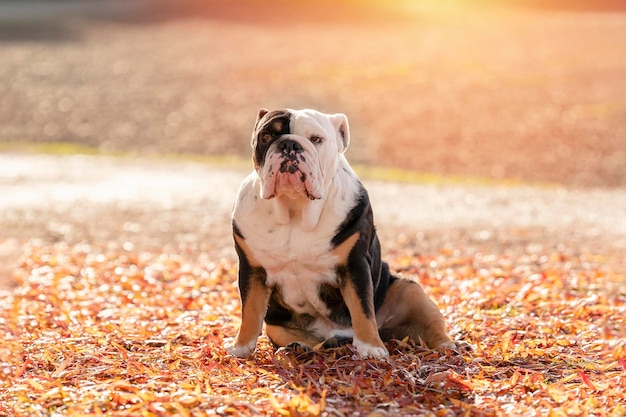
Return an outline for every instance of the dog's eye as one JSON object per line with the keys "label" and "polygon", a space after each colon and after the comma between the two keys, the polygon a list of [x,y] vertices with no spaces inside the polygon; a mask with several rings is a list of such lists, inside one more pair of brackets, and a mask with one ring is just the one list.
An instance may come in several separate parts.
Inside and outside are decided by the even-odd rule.
{"label": "dog's eye", "polygon": [[270,133],[266,133],[260,136],[262,137],[260,138],[263,143],[267,143],[268,142],[272,139],[272,135],[268,134]]}
{"label": "dog's eye", "polygon": [[323,139],[321,136],[316,135],[312,135],[310,138],[310,141],[313,143],[320,143],[324,140]]}

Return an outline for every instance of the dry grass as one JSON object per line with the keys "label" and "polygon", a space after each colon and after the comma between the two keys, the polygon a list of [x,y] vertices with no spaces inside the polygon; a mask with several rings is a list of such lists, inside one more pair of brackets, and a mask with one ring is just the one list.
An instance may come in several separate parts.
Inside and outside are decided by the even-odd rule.
{"label": "dry grass", "polygon": [[392,266],[405,274],[420,280],[444,309],[454,337],[467,340],[475,346],[473,354],[439,354],[400,340],[389,344],[390,360],[365,360],[357,358],[352,347],[303,354],[275,351],[263,337],[253,358],[245,360],[227,356],[223,348],[224,340],[235,335],[239,314],[235,266],[230,261],[205,258],[186,259],[182,248],[176,253],[153,253],[105,252],[88,245],[56,247],[32,247],[18,272],[22,287],[13,295],[3,295],[0,322],[0,355],[0,414],[13,416],[84,415],[132,416],[191,415],[411,415],[553,415],[623,416],[626,411],[626,351],[625,336],[626,290],[624,276],[603,268],[603,257],[585,253],[574,257],[561,253],[527,253],[514,256],[467,253],[453,248],[425,257],[396,251]]}

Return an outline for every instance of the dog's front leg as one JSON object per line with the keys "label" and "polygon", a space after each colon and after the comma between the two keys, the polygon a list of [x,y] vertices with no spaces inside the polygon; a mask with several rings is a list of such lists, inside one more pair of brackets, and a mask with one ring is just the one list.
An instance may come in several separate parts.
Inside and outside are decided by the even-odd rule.
{"label": "dog's front leg", "polygon": [[340,288],[342,295],[350,314],[354,333],[353,343],[359,354],[364,357],[387,357],[389,354],[380,337],[378,332],[373,299],[373,287],[369,265],[364,261],[358,262],[358,266],[353,264],[350,270],[346,267],[340,269],[341,280],[342,284]]}
{"label": "dog's front leg", "polygon": [[374,303],[372,275],[370,265],[364,255],[367,251],[362,248],[354,249],[360,242],[360,233],[356,232],[348,237],[336,246],[333,252],[340,261],[335,270],[338,280],[340,292],[349,312],[354,333],[353,342],[359,354],[364,357],[384,357],[389,355],[380,337],[376,320]]}
{"label": "dog's front leg", "polygon": [[233,346],[227,346],[227,351],[231,354],[240,357],[247,357],[254,351],[258,338],[262,331],[263,320],[267,309],[270,291],[257,276],[254,274],[247,279],[247,285],[242,286],[240,278],[240,291],[242,306],[242,320],[240,328]]}
{"label": "dog's front leg", "polygon": [[239,289],[242,305],[242,322],[234,344],[230,346],[226,346],[228,353],[240,357],[247,357],[254,351],[258,338],[262,331],[263,322],[267,309],[271,291],[266,285],[267,273],[263,267],[257,266],[245,242],[241,236],[235,234],[236,249],[239,256],[239,268],[238,279]]}

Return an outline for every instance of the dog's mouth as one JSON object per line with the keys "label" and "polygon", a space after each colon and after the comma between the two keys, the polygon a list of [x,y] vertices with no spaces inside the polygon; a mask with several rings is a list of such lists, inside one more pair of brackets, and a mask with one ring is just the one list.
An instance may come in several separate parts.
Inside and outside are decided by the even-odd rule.
{"label": "dog's mouth", "polygon": [[322,198],[321,191],[319,184],[319,169],[309,162],[311,158],[307,158],[303,152],[277,152],[269,154],[264,167],[260,170],[260,175],[262,183],[261,197],[265,199],[271,199],[282,195],[292,198],[299,198],[303,197],[310,200],[314,200]]}
{"label": "dog's mouth", "polygon": [[320,198],[313,193],[312,186],[307,180],[307,174],[301,170],[299,163],[286,159],[282,163],[276,175],[275,194],[285,194],[293,198],[299,196],[306,196],[307,199],[314,200]]}
{"label": "dog's mouth", "polygon": [[299,168],[299,163],[296,158],[295,158],[290,155],[286,157],[285,157],[281,163],[280,169],[279,172],[282,173],[294,174],[298,172],[301,172]]}
{"label": "dog's mouth", "polygon": [[307,174],[302,168],[299,163],[287,159],[283,159],[278,169],[272,170],[263,182],[264,182],[263,190],[265,191],[261,197],[269,199],[282,195],[292,198],[305,197],[310,200],[318,199],[322,197],[315,191],[315,187]]}

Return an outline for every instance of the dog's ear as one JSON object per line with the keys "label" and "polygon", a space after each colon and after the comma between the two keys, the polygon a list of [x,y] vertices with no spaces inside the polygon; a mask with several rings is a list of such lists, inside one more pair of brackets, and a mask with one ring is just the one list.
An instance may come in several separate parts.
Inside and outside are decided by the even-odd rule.
{"label": "dog's ear", "polygon": [[252,133],[251,144],[252,148],[256,147],[256,142],[257,138],[256,138],[258,127],[259,129],[259,124],[261,120],[269,111],[268,109],[264,108],[260,108],[257,115],[257,119],[256,119]]}
{"label": "dog's ear", "polygon": [[335,128],[341,140],[342,148],[339,150],[344,153],[348,146],[350,141],[350,137],[349,126],[347,116],[341,113],[337,113],[329,116],[331,122]]}
{"label": "dog's ear", "polygon": [[255,128],[257,127],[259,122],[269,111],[268,109],[264,108],[260,108],[258,112],[257,117],[255,124]]}

